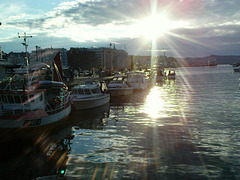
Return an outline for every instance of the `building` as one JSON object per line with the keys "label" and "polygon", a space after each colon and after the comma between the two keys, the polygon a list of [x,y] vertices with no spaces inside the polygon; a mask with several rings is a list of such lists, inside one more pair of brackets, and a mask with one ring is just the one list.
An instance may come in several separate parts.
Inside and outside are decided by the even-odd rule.
{"label": "building", "polygon": [[97,56],[97,66],[100,67],[104,68],[105,69],[110,69],[111,67],[111,52],[112,52],[110,48],[101,47],[99,48],[89,48],[89,50],[95,52]]}
{"label": "building", "polygon": [[0,59],[4,58],[3,57],[2,49],[1,48],[1,44],[0,47]]}
{"label": "building", "polygon": [[116,65],[119,70],[122,69],[128,68],[130,65],[130,59],[127,52],[124,50],[117,50],[116,53]]}
{"label": "building", "polygon": [[98,67],[98,64],[97,57],[96,53],[86,48],[70,48],[69,52],[68,53],[68,64],[71,68],[81,70],[91,70],[96,67]]}
{"label": "building", "polygon": [[[7,57],[7,61],[13,64],[20,65],[25,65],[26,63],[25,56],[26,58],[26,53],[24,52],[17,53],[11,52],[5,57]],[[27,54],[28,56],[28,53]]]}
{"label": "building", "polygon": [[4,59],[0,59],[0,80],[4,79],[4,78],[8,77],[7,72],[11,72],[13,68],[17,67],[13,64]]}
{"label": "building", "polygon": [[146,68],[151,67],[151,56],[133,56],[133,63],[134,67],[132,68],[136,69],[141,68]]}
{"label": "building", "polygon": [[67,50],[64,48],[49,48],[41,49],[40,47],[36,46],[36,50],[31,52],[30,57],[29,59],[31,64],[32,62],[33,64],[41,62],[50,63],[48,62],[52,61],[56,54],[60,51],[62,66],[63,67],[67,67],[68,65]]}
{"label": "building", "polygon": [[98,67],[101,67],[105,69],[109,69],[114,70],[118,69],[127,68],[130,64],[130,60],[126,51],[122,50],[117,50],[114,45],[114,49],[113,47],[112,49],[110,44],[110,48],[103,47],[97,48],[90,48],[88,49],[96,53],[97,57]]}

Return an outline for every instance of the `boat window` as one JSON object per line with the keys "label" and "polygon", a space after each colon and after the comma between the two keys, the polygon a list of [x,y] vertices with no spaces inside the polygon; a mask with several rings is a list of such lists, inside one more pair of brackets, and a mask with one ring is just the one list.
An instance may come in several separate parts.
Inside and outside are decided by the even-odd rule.
{"label": "boat window", "polygon": [[15,103],[21,103],[21,99],[20,96],[14,96],[14,99]]}
{"label": "boat window", "polygon": [[85,94],[91,94],[90,90],[88,89],[84,89]]}
{"label": "boat window", "polygon": [[78,89],[78,94],[84,94],[84,93],[83,89]]}
{"label": "boat window", "polygon": [[43,96],[44,95],[40,94],[39,99],[41,102],[43,100]]}
{"label": "boat window", "polygon": [[94,88],[93,90],[92,88],[92,93],[96,94],[100,93],[100,89],[98,88]]}
{"label": "boat window", "polygon": [[3,103],[8,103],[6,96],[3,95],[2,98]]}
{"label": "boat window", "polygon": [[27,103],[27,97],[28,96],[25,95],[21,96],[21,98],[23,103]]}
{"label": "boat window", "polygon": [[8,102],[10,103],[14,103],[13,96],[9,95],[7,96],[8,98]]}
{"label": "boat window", "polygon": [[73,94],[77,94],[77,89],[74,89],[72,90]]}

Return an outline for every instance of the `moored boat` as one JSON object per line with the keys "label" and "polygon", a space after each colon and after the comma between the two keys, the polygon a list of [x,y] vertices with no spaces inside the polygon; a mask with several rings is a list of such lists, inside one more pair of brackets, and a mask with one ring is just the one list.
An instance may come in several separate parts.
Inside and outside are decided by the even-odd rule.
{"label": "moored boat", "polygon": [[166,77],[163,69],[155,69],[153,72],[153,78],[152,78],[155,83],[158,83],[163,81]]}
{"label": "moored boat", "polygon": [[80,110],[89,109],[101,106],[108,103],[110,100],[110,95],[102,90],[99,84],[97,83],[84,83],[86,84],[81,84],[77,85],[72,88],[72,93],[71,95],[73,103],[73,108],[77,110]]}
{"label": "moored boat", "polygon": [[167,79],[175,79],[176,78],[176,74],[175,70],[168,70],[167,72],[166,70],[166,75]]}
{"label": "moored boat", "polygon": [[149,77],[147,77],[145,73],[141,71],[132,71],[127,73],[127,83],[132,87],[133,87],[134,90],[144,90],[148,88],[149,84]]}
{"label": "moored boat", "polygon": [[235,66],[237,67],[233,67],[233,71],[236,72],[240,72],[240,66]]}
{"label": "moored boat", "polygon": [[123,75],[120,75],[118,76],[113,77],[112,82],[111,80],[109,84],[108,85],[108,89],[110,93],[111,96],[127,96],[132,94],[133,92],[133,87],[130,87],[128,83],[127,82],[127,76]]}

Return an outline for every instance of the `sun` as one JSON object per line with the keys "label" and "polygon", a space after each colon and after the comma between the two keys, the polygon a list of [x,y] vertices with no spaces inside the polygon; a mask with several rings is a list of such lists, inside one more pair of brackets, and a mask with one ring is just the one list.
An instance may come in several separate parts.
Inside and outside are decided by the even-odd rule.
{"label": "sun", "polygon": [[142,23],[141,34],[147,38],[147,39],[151,39],[160,37],[161,36],[169,30],[172,26],[172,22],[168,20],[168,18],[166,16],[162,15],[152,15],[152,16],[145,19],[143,19],[141,23]]}
{"label": "sun", "polygon": [[137,26],[139,34],[143,35],[146,39],[156,39],[166,34],[171,30],[177,28],[186,26],[186,22],[180,21],[173,21],[169,19],[167,15],[163,14],[154,14],[149,17],[142,19],[139,21]]}

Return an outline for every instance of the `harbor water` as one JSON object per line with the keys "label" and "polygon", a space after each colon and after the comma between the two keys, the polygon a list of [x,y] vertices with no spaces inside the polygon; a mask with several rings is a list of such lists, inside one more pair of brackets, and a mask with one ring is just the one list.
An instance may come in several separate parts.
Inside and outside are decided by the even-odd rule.
{"label": "harbor water", "polygon": [[220,65],[212,67],[186,67],[176,68],[176,80],[167,80],[143,92],[137,91],[130,97],[111,99],[110,103],[101,107],[89,110],[73,111],[69,117],[50,129],[34,129],[35,134],[28,132],[22,132],[23,137],[18,136],[19,133],[8,130],[2,131],[5,141],[1,143],[0,179],[90,179],[111,180],[122,179],[221,179],[227,180],[240,179],[240,98],[239,83],[240,73],[234,73],[230,65]]}

